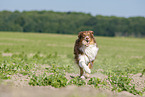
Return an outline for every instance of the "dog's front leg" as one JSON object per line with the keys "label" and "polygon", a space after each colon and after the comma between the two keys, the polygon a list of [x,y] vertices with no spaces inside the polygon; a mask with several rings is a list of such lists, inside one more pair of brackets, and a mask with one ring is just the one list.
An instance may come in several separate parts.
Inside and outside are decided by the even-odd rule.
{"label": "dog's front leg", "polygon": [[90,73],[91,73],[91,71],[87,65],[86,65],[85,61],[80,60],[79,62],[79,66],[85,70],[85,72]]}

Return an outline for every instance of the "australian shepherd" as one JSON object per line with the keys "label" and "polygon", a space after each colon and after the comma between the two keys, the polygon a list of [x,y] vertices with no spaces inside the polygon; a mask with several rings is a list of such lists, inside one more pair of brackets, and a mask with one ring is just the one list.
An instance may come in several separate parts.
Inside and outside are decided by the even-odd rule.
{"label": "australian shepherd", "polygon": [[97,53],[99,49],[97,45],[93,34],[95,33],[92,31],[81,31],[83,32],[79,32],[78,37],[78,38],[75,43],[74,50],[75,60],[78,65],[80,69],[80,77],[82,78],[89,77],[90,72],[91,74],[91,69],[93,65],[93,63],[96,57]]}

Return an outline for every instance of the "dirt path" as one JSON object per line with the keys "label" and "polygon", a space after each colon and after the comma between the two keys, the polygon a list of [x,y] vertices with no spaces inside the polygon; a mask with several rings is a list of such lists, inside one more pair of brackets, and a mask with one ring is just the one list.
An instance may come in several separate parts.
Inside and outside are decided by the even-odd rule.
{"label": "dirt path", "polygon": [[73,86],[68,86],[64,88],[60,88],[60,89],[49,86],[33,87],[32,86],[20,88],[21,87],[14,87],[2,85],[0,87],[0,97],[140,97],[138,96],[134,96],[133,94],[123,91],[125,92],[115,93],[111,91],[98,89],[97,89],[90,87],[79,87],[75,86],[71,85]]}
{"label": "dirt path", "polygon": [[[4,83],[0,85],[0,97],[139,97],[141,96],[131,94],[131,93],[125,91],[118,93],[113,92],[109,90],[103,89],[97,89],[91,86],[80,86],[82,87],[74,86],[75,85],[68,86],[64,88],[56,88],[49,86],[29,86],[28,83],[29,78],[27,76],[23,76],[19,74],[12,76],[12,78],[11,80],[7,80],[3,82]],[[144,87],[145,87],[145,77],[140,77],[139,78],[140,74],[137,74],[132,76],[133,80],[134,78],[134,83],[139,86],[136,88],[139,90]],[[94,73],[96,74],[92,74],[91,77],[98,77],[102,79],[106,78],[107,76],[100,73]],[[75,76],[77,76],[77,74],[73,74],[67,73],[66,76],[69,80],[70,75]],[[6,83],[7,83],[7,85],[3,85]],[[145,95],[143,96],[145,97]]]}

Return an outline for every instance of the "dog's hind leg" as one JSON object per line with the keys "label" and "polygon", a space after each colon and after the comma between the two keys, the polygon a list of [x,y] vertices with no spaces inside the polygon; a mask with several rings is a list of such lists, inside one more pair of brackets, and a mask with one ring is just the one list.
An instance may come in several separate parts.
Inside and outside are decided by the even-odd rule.
{"label": "dog's hind leg", "polygon": [[80,78],[85,79],[85,75],[84,77],[85,73],[82,67],[80,67]]}
{"label": "dog's hind leg", "polygon": [[93,62],[94,62],[93,60],[91,64],[90,62],[88,65],[89,69],[92,69],[93,67]]}
{"label": "dog's hind leg", "polygon": [[84,71],[82,67],[78,67],[80,68],[80,77],[84,75]]}

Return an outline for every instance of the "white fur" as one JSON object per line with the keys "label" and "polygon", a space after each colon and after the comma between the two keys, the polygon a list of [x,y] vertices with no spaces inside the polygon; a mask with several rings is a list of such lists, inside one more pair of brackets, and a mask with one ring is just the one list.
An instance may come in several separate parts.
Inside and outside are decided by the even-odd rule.
{"label": "white fur", "polygon": [[[87,46],[89,47],[83,46],[79,49],[85,54],[81,55],[83,54],[79,54],[79,63],[80,67],[84,68],[84,69],[87,73],[91,73],[91,71],[87,65],[89,62],[90,61],[96,60],[95,59],[95,58],[99,49],[99,48],[96,47],[96,44],[92,45]],[[85,55],[86,53],[87,55],[88,56]],[[88,59],[88,57],[89,57],[89,58]]]}

